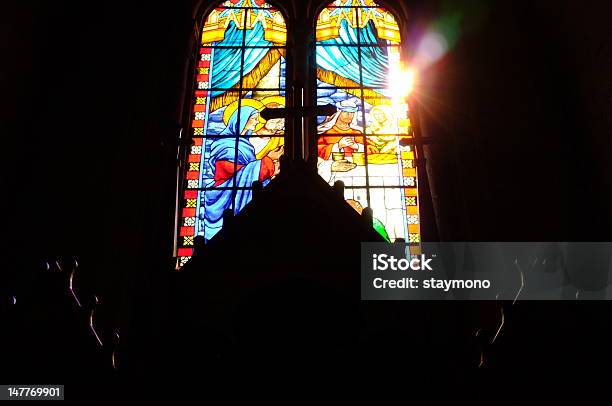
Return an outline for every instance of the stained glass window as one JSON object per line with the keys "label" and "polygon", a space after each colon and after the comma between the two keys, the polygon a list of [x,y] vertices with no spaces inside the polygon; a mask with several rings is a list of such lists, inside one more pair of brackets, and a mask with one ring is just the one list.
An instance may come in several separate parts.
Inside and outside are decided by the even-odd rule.
{"label": "stained glass window", "polygon": [[194,236],[202,236],[209,241],[223,226],[223,211],[231,208],[236,214],[251,200],[253,181],[260,181],[265,186],[279,171],[278,159],[283,152],[284,138],[284,119],[264,120],[260,114],[265,107],[285,107],[285,63],[286,27],[284,18],[280,11],[263,0],[227,0],[204,16],[192,104],[191,145],[186,158],[177,237],[177,267],[181,267],[193,254]]}
{"label": "stained glass window", "polygon": [[317,105],[334,104],[338,111],[330,117],[318,117],[318,173],[331,184],[339,180],[345,183],[345,200],[360,213],[364,207],[372,207],[375,229],[387,240],[403,239],[414,246],[413,252],[417,253],[420,239],[417,178],[414,147],[410,145],[412,132],[406,95],[397,89],[403,87],[400,64],[400,30],[394,16],[371,0],[336,0],[321,11],[316,23],[316,55]]}

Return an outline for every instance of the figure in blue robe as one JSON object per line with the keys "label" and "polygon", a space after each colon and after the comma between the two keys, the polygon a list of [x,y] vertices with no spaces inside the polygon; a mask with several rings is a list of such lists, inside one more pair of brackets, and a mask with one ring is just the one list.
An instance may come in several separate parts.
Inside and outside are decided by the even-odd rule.
{"label": "figure in blue robe", "polygon": [[[242,106],[231,115],[226,128],[220,134],[221,138],[215,139],[211,144],[211,151],[208,164],[215,175],[215,179],[209,182],[205,187],[216,187],[221,188],[234,186],[234,176],[236,187],[251,187],[254,181],[260,180],[262,162],[256,158],[255,150],[247,137],[252,134],[252,129],[245,129],[250,118],[259,112],[256,108],[249,106]],[[212,189],[205,192],[205,213],[204,217],[205,239],[209,241],[223,226],[223,210],[232,208],[232,200],[234,201],[233,210],[235,215],[252,199],[252,191],[248,189],[241,190],[219,189]],[[263,183],[269,182],[269,177]]]}

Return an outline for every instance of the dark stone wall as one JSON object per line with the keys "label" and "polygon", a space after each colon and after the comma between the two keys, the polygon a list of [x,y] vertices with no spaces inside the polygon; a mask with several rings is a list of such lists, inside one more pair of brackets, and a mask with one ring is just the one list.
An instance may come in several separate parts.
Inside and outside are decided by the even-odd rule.
{"label": "dark stone wall", "polygon": [[610,162],[605,158],[610,149],[610,79],[608,74],[610,63],[610,29],[605,19],[607,5],[587,6],[578,2],[483,2],[475,9],[466,6],[459,40],[451,52],[429,71],[423,88],[425,109],[429,113],[424,121],[430,133],[439,137],[440,142],[431,148],[432,162],[441,220],[442,238],[453,240],[597,240],[610,238],[610,216],[607,209],[610,201]]}

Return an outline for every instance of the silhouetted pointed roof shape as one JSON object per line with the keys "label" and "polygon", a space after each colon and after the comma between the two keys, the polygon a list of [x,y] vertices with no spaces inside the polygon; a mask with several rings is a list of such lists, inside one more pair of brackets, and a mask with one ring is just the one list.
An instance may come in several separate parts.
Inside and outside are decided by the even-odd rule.
{"label": "silhouetted pointed roof shape", "polygon": [[292,353],[291,363],[298,357],[323,360],[331,352],[337,358],[338,348],[348,349],[346,354],[352,354],[351,346],[359,335],[363,309],[361,299],[361,243],[365,241],[385,242],[383,238],[344,200],[339,191],[329,185],[304,161],[297,161],[288,166],[282,161],[281,176],[276,178],[264,189],[207,244],[199,247],[192,259],[177,276],[175,301],[177,326],[183,321],[199,325],[202,329],[186,335],[195,337],[211,353],[238,360],[251,359],[254,363],[285,359],[284,354]]}

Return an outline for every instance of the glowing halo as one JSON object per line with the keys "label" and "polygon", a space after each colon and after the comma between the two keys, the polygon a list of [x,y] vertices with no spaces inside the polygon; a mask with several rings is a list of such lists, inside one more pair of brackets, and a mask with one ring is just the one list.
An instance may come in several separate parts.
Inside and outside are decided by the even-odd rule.
{"label": "glowing halo", "polygon": [[[260,111],[265,108],[264,104],[260,101],[255,99],[242,99],[233,102],[227,106],[223,114],[223,122],[227,125],[232,114],[238,109],[239,103],[241,107],[244,106],[249,106],[254,108]],[[259,122],[256,127],[255,131],[259,130],[264,125],[265,121],[261,116],[258,116]]]}
{"label": "glowing halo", "polygon": [[[271,151],[284,144],[284,137],[271,137],[267,144],[256,154],[256,159],[261,159],[265,156]],[[285,96],[272,96],[266,97],[261,100],[265,107],[267,107],[273,104],[276,104],[280,106],[285,107]]]}
{"label": "glowing halo", "polygon": [[382,112],[387,118],[388,119],[392,120],[394,116],[393,110],[391,106],[387,105],[379,104],[381,105],[374,105],[371,109],[369,113],[371,115],[372,115],[377,111]]}
{"label": "glowing halo", "polygon": [[282,106],[285,106],[285,97],[283,96],[270,96],[262,99],[261,101],[265,107],[269,106],[270,104],[274,103],[278,104]]}

